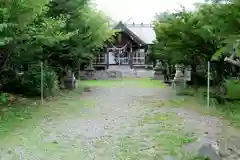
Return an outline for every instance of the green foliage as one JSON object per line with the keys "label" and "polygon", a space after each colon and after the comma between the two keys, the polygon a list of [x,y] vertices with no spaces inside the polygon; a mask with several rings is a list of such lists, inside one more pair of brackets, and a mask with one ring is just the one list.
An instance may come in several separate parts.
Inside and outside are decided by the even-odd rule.
{"label": "green foliage", "polygon": [[228,98],[233,99],[240,100],[240,93],[239,95],[240,87],[240,82],[239,80],[235,80],[230,79],[226,80],[226,83],[224,84],[226,88],[226,93],[225,97]]}
{"label": "green foliage", "polygon": [[[18,73],[14,71],[7,71],[11,74],[8,74],[9,78],[10,79],[7,79],[3,85],[2,89],[6,92],[22,94],[24,94],[28,96],[40,96],[41,94],[41,69],[40,65],[32,64],[33,65],[28,65],[28,70],[23,72],[24,73]],[[58,91],[58,78],[55,72],[51,69],[47,67],[45,67],[43,71],[43,90],[44,96],[48,96],[53,95]]]}
{"label": "green foliage", "polygon": [[192,82],[196,87],[200,82],[199,75],[207,75],[207,61],[213,60],[216,61],[214,67],[211,67],[213,77],[214,85],[220,84],[224,78],[224,70],[227,68],[223,59],[233,53],[233,46],[236,50],[236,55],[239,55],[239,36],[240,34],[238,26],[240,25],[239,18],[240,12],[239,8],[240,4],[238,0],[231,0],[227,3],[220,1],[213,1],[210,3],[206,3],[198,4],[195,11],[188,11],[183,8],[182,10],[175,13],[170,13],[166,12],[159,14],[156,18],[154,27],[156,35],[156,41],[152,48],[152,57],[160,60],[169,66],[174,65],[178,63],[189,66],[190,65],[192,69]]}
{"label": "green foliage", "polygon": [[[40,65],[30,65],[28,71],[24,72],[20,79],[21,79],[21,82],[22,90],[25,90],[25,93],[29,93],[31,95],[41,95],[41,70]],[[58,79],[55,72],[48,68],[44,68],[43,73],[43,90],[44,96],[49,96],[55,94],[58,89]]]}
{"label": "green foliage", "polygon": [[44,96],[50,96],[54,95],[59,91],[58,80],[57,74],[52,70],[50,69],[47,70],[46,69],[43,75],[45,77],[43,78],[44,84]]}
{"label": "green foliage", "polygon": [[[183,10],[176,13],[163,13],[157,16],[154,29],[156,34],[157,40],[152,48],[152,57],[161,60],[169,65],[173,65],[177,63],[181,63],[185,65],[190,65],[192,68],[192,81],[200,81],[197,77],[199,75],[207,75],[207,61],[211,60],[215,61],[214,65],[211,65],[212,79],[215,85],[211,84],[210,103],[213,104],[234,123],[239,122],[239,103],[234,103],[240,99],[239,95],[240,87],[239,80],[227,79],[224,84],[223,81],[230,73],[238,72],[226,65],[223,59],[228,56],[233,52],[233,47],[236,47],[236,55],[239,56],[239,35],[240,37],[239,27],[240,3],[236,0],[231,0],[227,3],[217,2],[199,4],[194,12],[190,12],[183,9]],[[206,102],[206,87],[202,90],[198,88],[200,83],[198,82],[198,87],[193,89],[183,90],[179,91],[178,95],[203,97]],[[223,74],[228,71],[227,75]]]}
{"label": "green foliage", "polygon": [[9,103],[8,102],[9,94],[7,93],[0,93],[0,105],[3,104]]}
{"label": "green foliage", "polygon": [[195,13],[184,11],[172,14],[170,18],[166,18],[164,22],[156,22],[155,26],[155,30],[157,37],[157,41],[155,44],[155,52],[158,53],[161,58],[170,63],[180,63],[188,65],[198,65],[202,62],[205,62],[216,52],[215,43],[217,43],[211,40],[214,39],[214,35],[211,35],[209,30],[202,25],[199,18]]}
{"label": "green foliage", "polygon": [[[56,86],[55,81],[63,76],[67,67],[73,70],[78,67],[79,63],[77,62],[83,62],[86,57],[90,58],[94,56],[98,49],[102,48],[115,32],[108,25],[111,20],[93,6],[89,0],[7,0],[0,2],[0,17],[3,21],[0,22],[0,52],[1,56],[0,61],[0,70],[2,90],[14,92],[21,90],[23,94],[27,93],[33,95],[38,95],[40,91],[40,71],[39,62],[41,61],[48,65],[44,73],[46,78],[44,85],[46,91],[45,95],[49,95]],[[24,64],[30,66],[27,71],[25,71],[23,75],[18,75],[15,71],[20,69],[18,67]]]}

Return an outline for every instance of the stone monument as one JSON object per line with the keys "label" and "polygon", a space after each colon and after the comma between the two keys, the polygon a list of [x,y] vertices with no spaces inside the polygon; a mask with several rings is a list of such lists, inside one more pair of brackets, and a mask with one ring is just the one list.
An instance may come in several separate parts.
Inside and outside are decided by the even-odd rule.
{"label": "stone monument", "polygon": [[64,84],[64,87],[67,89],[71,89],[71,90],[76,88],[76,79],[74,74],[70,69],[66,71],[68,72],[67,73],[63,80]]}
{"label": "stone monument", "polygon": [[156,65],[154,68],[154,75],[153,79],[158,80],[164,80],[163,75],[162,71],[163,73],[163,68],[162,64],[158,59]]}
{"label": "stone monument", "polygon": [[155,73],[155,75],[159,75],[162,74],[162,65],[160,61],[158,59],[156,65],[154,69]]}
{"label": "stone monument", "polygon": [[184,85],[185,81],[184,79],[184,75],[182,71],[183,69],[183,65],[177,64],[175,66],[175,70],[176,70],[172,85],[173,85],[174,89],[177,85],[178,86]]}

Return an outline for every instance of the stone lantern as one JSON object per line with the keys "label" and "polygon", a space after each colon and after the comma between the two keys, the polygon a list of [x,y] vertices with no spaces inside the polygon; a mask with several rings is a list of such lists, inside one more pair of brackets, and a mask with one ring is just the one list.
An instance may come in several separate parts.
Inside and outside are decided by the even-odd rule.
{"label": "stone lantern", "polygon": [[155,73],[154,71],[155,75],[161,75],[162,73],[162,65],[160,61],[158,59],[156,65],[154,69]]}
{"label": "stone lantern", "polygon": [[63,82],[64,80],[64,85],[66,89],[75,89],[76,87],[76,79],[74,74],[69,68],[67,71],[66,77],[65,75]]}
{"label": "stone lantern", "polygon": [[183,77],[182,67],[183,69],[182,65],[178,64],[176,64],[175,67],[176,73],[175,71],[174,81],[178,80],[178,79]]}
{"label": "stone lantern", "polygon": [[176,70],[172,85],[173,85],[174,88],[179,85],[181,86],[182,82],[185,87],[184,82],[185,84],[184,80],[184,76],[182,71],[183,69],[183,65],[177,64],[175,66],[175,70]]}

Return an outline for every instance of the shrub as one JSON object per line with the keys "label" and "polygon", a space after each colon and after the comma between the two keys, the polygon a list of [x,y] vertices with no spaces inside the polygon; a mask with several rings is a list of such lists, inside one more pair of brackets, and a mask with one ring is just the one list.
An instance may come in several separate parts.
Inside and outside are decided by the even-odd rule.
{"label": "shrub", "polygon": [[[4,82],[6,83],[2,85],[5,92],[15,93],[22,94],[28,96],[40,96],[41,94],[41,70],[40,65],[28,65],[28,70],[23,73],[24,74],[19,74],[14,71],[10,71],[9,72],[11,76]],[[56,93],[58,89],[58,78],[56,74],[52,69],[48,67],[44,67],[43,78],[43,92],[44,96],[48,96],[52,95]]]}
{"label": "shrub", "polygon": [[52,70],[48,70],[44,72],[44,82],[43,80],[44,86],[44,96],[51,96],[55,94],[59,91],[58,81],[58,77],[56,73]]}
{"label": "shrub", "polygon": [[240,100],[240,81],[238,80],[233,79],[230,79],[226,80],[226,81],[224,85],[226,88],[226,93],[225,97],[228,98],[234,99],[236,100]]}
{"label": "shrub", "polygon": [[8,103],[9,95],[8,93],[0,93],[0,105],[5,104],[7,104]]}
{"label": "shrub", "polygon": [[[26,94],[30,94],[34,96],[37,95],[35,96],[41,95],[41,69],[39,65],[31,65],[28,69],[28,71],[24,72],[24,73],[21,78],[21,84],[24,89],[28,89],[28,93]],[[55,94],[58,89],[58,79],[56,74],[54,71],[47,67],[44,67],[43,72],[43,92],[44,96],[49,96]]]}

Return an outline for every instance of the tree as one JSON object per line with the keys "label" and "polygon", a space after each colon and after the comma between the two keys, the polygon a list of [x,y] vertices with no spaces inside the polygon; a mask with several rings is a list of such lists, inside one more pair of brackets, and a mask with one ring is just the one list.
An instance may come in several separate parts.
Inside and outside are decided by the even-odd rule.
{"label": "tree", "polygon": [[[232,0],[228,1],[212,1],[209,3],[198,4],[194,12],[184,10],[173,13],[163,13],[158,16],[155,22],[155,27],[154,27],[157,39],[153,47],[154,57],[162,60],[170,66],[179,63],[186,65],[191,65],[192,69],[192,82],[197,86],[200,76],[204,78],[206,75],[207,61],[212,61],[212,80],[217,87],[223,83],[227,75],[237,73],[237,70],[225,63],[224,59],[233,64],[240,66],[240,62],[235,58],[239,56],[239,31],[238,27],[240,22],[238,17],[240,16],[240,2],[237,0]],[[225,57],[231,55],[229,59]]]}
{"label": "tree", "polygon": [[66,21],[67,25],[66,24],[65,32],[76,32],[69,40],[65,41],[59,45],[54,46],[51,50],[58,51],[50,57],[53,61],[50,63],[53,67],[58,65],[58,69],[62,69],[58,72],[63,72],[66,67],[73,69],[79,66],[83,58],[87,57],[91,59],[94,55],[93,50],[103,47],[106,41],[110,39],[113,34],[113,32],[108,25],[108,18],[101,12],[97,10],[91,5],[89,1],[85,0],[73,0],[69,1],[65,0],[57,1],[59,0],[55,0],[50,3],[50,9],[48,13],[49,17],[58,17],[62,15],[66,15],[67,19]]}
{"label": "tree", "polygon": [[197,86],[197,67],[205,64],[212,56],[216,51],[218,42],[215,35],[211,34],[211,32],[208,28],[204,27],[204,23],[202,22],[199,13],[184,11],[174,13],[166,15],[169,16],[164,21],[156,22],[155,26],[155,30],[157,37],[157,42],[155,43],[155,47],[158,52],[156,53],[161,53],[160,56],[162,59],[166,60],[167,63],[172,64],[180,63],[186,65],[191,65],[193,73],[193,81]]}
{"label": "tree", "polygon": [[[14,80],[14,83],[22,83],[16,86],[23,86],[23,79],[24,81],[28,78],[27,82],[38,83],[41,79],[35,80],[31,78],[40,78],[37,76],[25,76],[30,74],[41,73],[36,70],[39,70],[39,61],[44,62],[44,66],[49,69],[49,73],[56,72],[60,79],[63,75],[66,68],[74,69],[77,67],[84,57],[92,58],[98,49],[104,46],[105,42],[110,39],[113,34],[112,30],[108,25],[109,20],[103,13],[99,11],[87,0],[8,0],[0,2],[0,16],[3,20],[0,24],[0,42],[1,50],[0,67],[1,77],[0,86],[15,86],[13,85],[6,85]],[[27,64],[25,74],[20,78],[16,71],[20,66],[26,64]],[[24,83],[25,88],[28,88],[27,83]]]}

